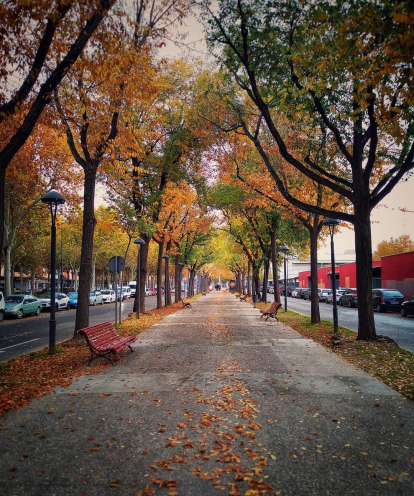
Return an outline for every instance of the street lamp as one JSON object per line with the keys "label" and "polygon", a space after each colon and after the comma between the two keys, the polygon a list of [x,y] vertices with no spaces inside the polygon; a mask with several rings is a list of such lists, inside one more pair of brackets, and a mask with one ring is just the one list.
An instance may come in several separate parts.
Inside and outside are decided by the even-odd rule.
{"label": "street lamp", "polygon": [[164,286],[165,290],[165,308],[167,305],[168,300],[167,295],[167,289],[169,289],[168,286],[167,282],[168,274],[168,267],[169,255],[166,255],[166,254],[161,257],[165,260],[165,282]]}
{"label": "street lamp", "polygon": [[333,238],[335,227],[341,222],[337,219],[331,218],[327,218],[323,223],[323,225],[328,227],[331,240],[331,257],[332,279],[333,303],[333,313],[334,333],[338,333],[338,317],[336,295],[336,283],[335,266],[334,247],[334,243]]}
{"label": "street lamp", "polygon": [[265,303],[267,303],[267,264],[268,258],[265,256],[264,255],[261,259],[264,263],[264,268],[263,287],[263,294],[262,301]]}
{"label": "street lamp", "polygon": [[146,244],[144,240],[142,238],[138,238],[134,240],[134,244],[137,244],[138,253],[137,260],[137,265],[136,288],[135,299],[134,301],[133,312],[136,312],[137,318],[139,318],[140,310],[140,256],[141,246],[139,245],[143,245]]}
{"label": "street lamp", "polygon": [[287,245],[285,245],[281,247],[281,251],[283,252],[284,256],[284,292],[285,308],[285,312],[287,312],[287,266],[286,259],[289,248]]}
{"label": "street lamp", "polygon": [[49,354],[55,354],[56,332],[55,308],[56,296],[56,278],[55,280],[56,272],[56,217],[58,205],[63,205],[65,202],[65,198],[60,193],[55,190],[51,190],[42,197],[41,201],[49,206],[50,210],[52,223],[51,228],[51,289],[50,308],[49,331]]}
{"label": "street lamp", "polygon": [[187,270],[188,270],[187,285],[187,296],[189,299],[191,295],[190,294],[190,279],[191,269],[188,265]]}

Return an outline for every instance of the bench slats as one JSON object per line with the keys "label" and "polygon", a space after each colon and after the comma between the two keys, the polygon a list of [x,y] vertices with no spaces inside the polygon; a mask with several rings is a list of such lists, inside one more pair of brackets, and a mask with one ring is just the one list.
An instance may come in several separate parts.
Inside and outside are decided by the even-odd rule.
{"label": "bench slats", "polygon": [[110,322],[106,322],[99,324],[82,329],[77,332],[84,335],[91,352],[91,358],[89,361],[88,366],[92,361],[92,360],[99,357],[103,357],[108,359],[113,366],[114,364],[110,356],[111,353],[116,353],[120,351],[124,348],[129,347],[131,351],[133,351],[130,345],[136,341],[137,336],[125,337],[120,336],[115,330],[113,324]]}

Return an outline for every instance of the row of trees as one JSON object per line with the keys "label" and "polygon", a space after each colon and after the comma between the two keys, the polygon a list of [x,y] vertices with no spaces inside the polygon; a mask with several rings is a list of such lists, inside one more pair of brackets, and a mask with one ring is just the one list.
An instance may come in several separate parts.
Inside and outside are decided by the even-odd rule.
{"label": "row of trees", "polygon": [[50,4],[13,0],[0,6],[0,13],[6,27],[0,47],[2,96],[0,100],[0,240],[6,268],[10,272],[12,254],[27,231],[44,233],[45,222],[38,205],[42,192],[54,186],[66,196],[68,208],[82,213],[79,274],[79,300],[75,330],[88,325],[88,300],[100,239],[95,206],[96,182],[105,183],[107,198],[126,243],[126,254],[137,236],[146,241],[141,250],[141,308],[145,308],[144,283],[147,275],[150,240],[157,245],[157,278],[162,280],[162,255],[172,256],[176,286],[180,263],[190,268],[190,279],[203,270],[206,279],[225,265],[240,277],[251,273],[257,291],[262,257],[270,258],[276,271],[281,246],[287,244],[297,256],[311,254],[312,322],[320,321],[317,293],[317,246],[323,235],[323,220],[330,216],[354,224],[359,298],[359,339],[376,339],[371,294],[372,249],[369,212],[413,169],[412,62],[412,15],[408,1],[384,0],[377,2],[330,2],[221,0],[213,12],[208,1],[200,3],[211,50],[221,63],[219,70],[198,61],[166,60],[159,56],[164,37],[189,13],[189,0],[155,0],[130,3],[117,0],[59,1]]}

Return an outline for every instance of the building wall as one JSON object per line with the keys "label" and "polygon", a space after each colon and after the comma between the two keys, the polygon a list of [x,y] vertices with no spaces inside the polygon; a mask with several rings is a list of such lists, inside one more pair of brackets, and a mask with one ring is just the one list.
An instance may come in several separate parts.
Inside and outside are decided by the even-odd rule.
{"label": "building wall", "polygon": [[388,256],[381,258],[381,283],[383,288],[396,289],[400,291],[404,295],[404,299],[410,299],[414,294],[414,251]]}

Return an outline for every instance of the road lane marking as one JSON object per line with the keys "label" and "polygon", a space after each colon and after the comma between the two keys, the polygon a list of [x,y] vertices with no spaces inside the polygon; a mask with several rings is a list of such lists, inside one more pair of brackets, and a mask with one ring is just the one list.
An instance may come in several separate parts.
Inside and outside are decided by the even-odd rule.
{"label": "road lane marking", "polygon": [[28,340],[30,341],[23,342],[13,345],[3,348],[0,349],[0,353],[3,352],[5,351],[2,351],[13,347],[14,347],[29,343],[35,341],[39,340],[41,338],[35,338],[37,339]]}

